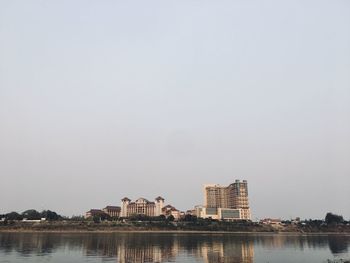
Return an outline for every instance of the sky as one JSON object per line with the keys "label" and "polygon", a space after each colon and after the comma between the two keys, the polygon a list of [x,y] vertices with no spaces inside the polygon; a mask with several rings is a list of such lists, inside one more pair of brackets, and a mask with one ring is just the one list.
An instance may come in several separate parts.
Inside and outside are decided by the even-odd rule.
{"label": "sky", "polygon": [[272,0],[198,1],[88,1],[0,0],[0,213],[30,209],[50,209],[67,216],[84,214],[88,209],[120,204],[125,195],[133,200],[141,196],[151,200],[160,195],[165,198],[165,203],[184,211],[204,202],[203,185],[210,183],[227,185],[238,179],[248,181],[252,218],[323,218],[328,211],[350,217],[350,0],[300,0],[290,1]]}

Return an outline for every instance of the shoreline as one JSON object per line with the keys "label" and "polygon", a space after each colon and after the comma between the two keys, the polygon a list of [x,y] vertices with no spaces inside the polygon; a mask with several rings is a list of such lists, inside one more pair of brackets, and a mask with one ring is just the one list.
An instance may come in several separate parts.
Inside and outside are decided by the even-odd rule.
{"label": "shoreline", "polygon": [[296,231],[292,232],[285,232],[281,231],[277,232],[265,232],[243,231],[220,231],[182,230],[129,230],[51,230],[21,229],[1,229],[0,234],[7,233],[39,233],[68,234],[103,234],[126,233],[140,233],[163,234],[208,234],[213,235],[218,234],[223,235],[221,234],[254,235],[290,235],[305,236],[309,236],[318,235],[316,236],[325,235],[335,235],[350,236],[350,233],[346,232],[300,232]]}

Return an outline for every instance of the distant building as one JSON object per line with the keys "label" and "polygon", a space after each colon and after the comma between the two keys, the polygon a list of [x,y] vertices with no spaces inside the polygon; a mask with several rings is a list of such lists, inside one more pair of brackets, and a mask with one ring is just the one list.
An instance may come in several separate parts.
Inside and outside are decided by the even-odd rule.
{"label": "distant building", "polygon": [[242,213],[242,209],[221,208],[213,208],[201,206],[196,206],[195,209],[195,214],[197,217],[204,218],[209,218],[217,220],[221,220],[230,221],[239,220],[243,219]]}
{"label": "distant building", "polygon": [[204,206],[198,205],[196,206],[195,206],[193,210],[189,210],[188,209],[187,214],[191,214],[190,215],[199,217],[203,218],[205,217],[204,215],[204,211],[203,213]]}
{"label": "distant building", "polygon": [[90,218],[96,216],[107,218],[109,217],[116,218],[122,217],[124,218],[129,217],[135,215],[143,215],[147,216],[152,217],[163,215],[167,217],[171,215],[177,220],[182,216],[181,212],[174,207],[170,205],[164,206],[164,198],[158,196],[153,203],[144,198],[139,198],[133,202],[128,198],[126,197],[122,199],[121,207],[119,206],[107,206],[102,209],[92,209],[85,213],[85,218]]}
{"label": "distant building", "polygon": [[300,217],[296,217],[296,218],[291,220],[291,223],[294,224],[299,224],[301,222]]}
{"label": "distant building", "polygon": [[260,220],[261,225],[262,224],[273,225],[280,225],[282,224],[282,220],[280,219],[265,218],[265,219]]}
{"label": "distant building", "polygon": [[155,216],[160,216],[162,213],[162,209],[164,206],[164,198],[160,197],[155,198],[155,202],[151,202],[144,198],[138,198],[135,202],[131,202],[131,200],[130,199],[126,197],[121,200],[122,201],[121,208],[121,212],[120,216],[123,217],[129,217],[133,215],[144,215],[152,217]]}
{"label": "distant building", "polygon": [[166,206],[162,208],[162,214],[167,217],[172,216],[173,216],[175,220],[178,220],[180,218],[181,214],[181,212],[174,207],[170,205],[166,205]]}
{"label": "distant building", "polygon": [[210,217],[220,219],[229,218],[233,220],[238,219],[251,220],[251,215],[249,206],[248,195],[248,190],[247,181],[243,179],[243,183],[238,180],[228,186],[223,186],[216,184],[204,185],[204,199],[205,205],[200,210],[196,209],[196,213],[200,214],[200,217]]}
{"label": "distant building", "polygon": [[183,214],[185,215],[189,215],[196,216],[196,210],[194,209],[190,210],[188,210]]}
{"label": "distant building", "polygon": [[102,211],[109,215],[111,217],[116,217],[114,218],[120,217],[121,209],[121,207],[117,206],[106,206],[106,207],[102,209]]}
{"label": "distant building", "polygon": [[87,213],[86,211],[85,218],[90,218],[96,216],[101,216],[106,214],[103,210],[99,209],[93,209],[89,210]]}
{"label": "distant building", "polygon": [[22,222],[29,223],[35,223],[42,222],[46,221],[46,218],[36,219],[30,219],[24,218],[23,217]]}

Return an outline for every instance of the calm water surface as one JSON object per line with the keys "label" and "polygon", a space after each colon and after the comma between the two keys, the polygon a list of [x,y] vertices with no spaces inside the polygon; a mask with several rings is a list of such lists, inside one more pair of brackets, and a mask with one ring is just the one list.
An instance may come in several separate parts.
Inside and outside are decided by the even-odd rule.
{"label": "calm water surface", "polygon": [[311,262],[325,262],[329,259],[350,259],[350,235],[322,235],[308,236],[261,234],[197,234],[181,233],[174,234],[168,233],[89,233],[85,234],[77,233],[64,234],[52,233],[0,233],[0,262],[26,262],[30,263],[39,262],[119,262],[123,263],[154,262],[185,262],[189,263],[200,262],[244,263]]}

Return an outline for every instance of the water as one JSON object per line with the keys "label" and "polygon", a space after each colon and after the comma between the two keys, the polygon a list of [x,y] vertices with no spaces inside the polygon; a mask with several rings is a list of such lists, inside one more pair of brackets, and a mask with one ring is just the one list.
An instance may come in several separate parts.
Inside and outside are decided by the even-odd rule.
{"label": "water", "polygon": [[315,235],[309,236],[269,234],[225,234],[159,233],[24,233],[0,233],[0,262],[26,262],[30,263],[39,262],[78,262],[118,262],[122,263],[155,262],[176,262],[199,263],[205,262],[216,263],[255,263],[300,262],[318,263],[325,262],[329,259],[333,260],[350,259],[350,235]]}

